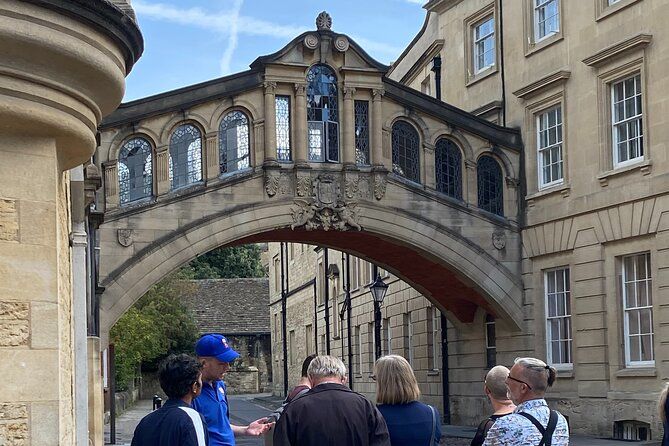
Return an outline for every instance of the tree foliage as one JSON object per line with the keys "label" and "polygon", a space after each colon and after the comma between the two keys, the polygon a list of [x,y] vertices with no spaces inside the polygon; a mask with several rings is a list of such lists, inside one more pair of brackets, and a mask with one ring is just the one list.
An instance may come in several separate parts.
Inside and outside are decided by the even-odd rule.
{"label": "tree foliage", "polygon": [[260,257],[261,251],[258,245],[254,244],[249,245],[235,246],[214,249],[190,262],[188,266],[184,268],[184,274],[194,279],[248,278],[255,277],[264,277],[266,274],[262,266]]}

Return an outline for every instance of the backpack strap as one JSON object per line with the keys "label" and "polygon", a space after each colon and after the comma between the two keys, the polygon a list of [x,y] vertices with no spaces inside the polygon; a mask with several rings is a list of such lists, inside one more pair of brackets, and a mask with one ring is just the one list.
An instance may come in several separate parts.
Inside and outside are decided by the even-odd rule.
{"label": "backpack strap", "polygon": [[436,438],[437,418],[436,410],[430,405],[427,406],[431,409],[432,417],[432,432],[430,441],[429,446],[431,446],[435,445]]}
{"label": "backpack strap", "polygon": [[542,439],[538,446],[551,446],[552,440],[552,436],[556,427],[558,419],[557,413],[551,409],[548,424],[545,429],[541,424],[536,418],[529,414],[524,412],[518,412],[517,414],[529,420],[539,431],[542,435]]}

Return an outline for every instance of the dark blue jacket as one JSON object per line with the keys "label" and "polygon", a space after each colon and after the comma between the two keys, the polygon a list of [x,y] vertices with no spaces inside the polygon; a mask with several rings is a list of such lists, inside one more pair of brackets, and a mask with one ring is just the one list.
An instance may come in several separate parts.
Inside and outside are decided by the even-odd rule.
{"label": "dark blue jacket", "polygon": [[[432,411],[429,406],[417,401],[405,404],[387,405],[381,405],[377,406],[384,418],[388,427],[392,446],[428,446],[433,432],[433,418]],[[439,414],[437,412],[435,443],[438,444],[441,437],[441,423]]]}
{"label": "dark blue jacket", "polygon": [[131,445],[136,446],[208,446],[209,442],[206,423],[198,412],[181,400],[169,399],[161,408],[144,417],[136,427]]}

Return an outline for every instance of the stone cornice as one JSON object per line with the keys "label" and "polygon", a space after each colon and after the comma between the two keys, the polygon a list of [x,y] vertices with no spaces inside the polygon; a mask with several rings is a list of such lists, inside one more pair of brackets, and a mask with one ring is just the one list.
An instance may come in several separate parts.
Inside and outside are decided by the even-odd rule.
{"label": "stone cornice", "polygon": [[444,39],[437,39],[429,46],[401,79],[400,83],[408,83],[415,78],[425,65],[425,64],[429,63],[430,59],[436,55],[443,48],[444,44]]}
{"label": "stone cornice", "polygon": [[106,0],[23,0],[24,3],[30,3],[43,8],[49,9],[87,24],[105,34],[116,42],[124,53],[126,74],[130,72],[133,66],[143,53],[144,45],[143,38],[138,26],[131,15],[117,6]]}
{"label": "stone cornice", "polygon": [[548,88],[565,82],[569,79],[571,72],[564,70],[560,70],[542,78],[532,83],[513,92],[514,95],[521,99],[526,99]]}
{"label": "stone cornice", "polygon": [[652,39],[652,35],[642,33],[617,43],[602,50],[582,60],[584,64],[593,67],[598,67],[630,51],[646,48]]}

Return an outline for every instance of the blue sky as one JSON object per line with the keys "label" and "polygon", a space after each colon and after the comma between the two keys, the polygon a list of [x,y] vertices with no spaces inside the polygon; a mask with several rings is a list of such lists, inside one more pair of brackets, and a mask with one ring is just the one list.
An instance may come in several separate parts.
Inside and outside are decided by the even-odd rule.
{"label": "blue sky", "polygon": [[245,70],[256,57],[276,52],[303,31],[315,29],[315,18],[323,9],[331,15],[333,22],[333,31],[348,35],[364,48],[372,57],[385,64],[394,61],[420,29],[425,17],[424,0],[274,0],[132,0],[145,41],[145,52],[128,77],[125,102]]}

